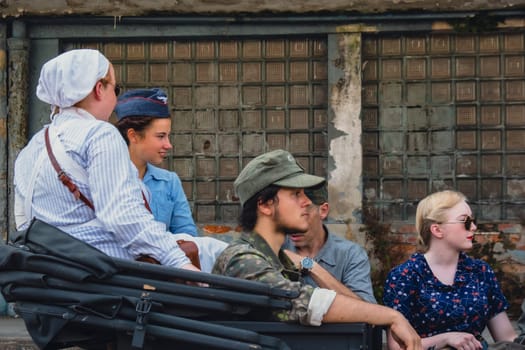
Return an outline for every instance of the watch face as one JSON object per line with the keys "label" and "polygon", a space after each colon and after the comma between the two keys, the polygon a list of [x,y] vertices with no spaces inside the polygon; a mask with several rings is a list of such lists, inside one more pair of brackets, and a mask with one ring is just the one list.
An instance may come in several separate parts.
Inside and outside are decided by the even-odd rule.
{"label": "watch face", "polygon": [[313,268],[314,260],[309,257],[304,257],[301,261],[301,268],[309,270]]}

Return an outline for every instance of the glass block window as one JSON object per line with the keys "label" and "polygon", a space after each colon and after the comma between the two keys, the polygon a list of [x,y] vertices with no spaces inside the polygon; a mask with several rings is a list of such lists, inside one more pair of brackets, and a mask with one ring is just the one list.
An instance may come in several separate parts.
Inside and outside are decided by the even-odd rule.
{"label": "glass block window", "polygon": [[244,165],[259,154],[276,148],[288,149],[310,173],[326,177],[328,148],[327,131],[328,123],[327,116],[328,100],[327,43],[325,38],[287,38],[225,40],[219,39],[116,42],[68,43],[65,48],[86,47],[100,49],[113,63],[118,81],[126,89],[150,87],[160,87],[167,91],[172,112],[172,151],[164,166],[179,175],[197,223],[221,222],[236,223],[239,215],[239,203],[233,190],[233,182]]}
{"label": "glass block window", "polygon": [[392,221],[414,221],[417,202],[431,192],[444,189],[457,189],[467,196],[476,215],[486,221],[517,220],[522,214],[525,201],[525,45],[523,32],[499,33],[472,35],[448,34],[427,34],[390,36],[368,35],[363,38],[363,92],[362,125],[364,201],[380,208],[382,219]]}

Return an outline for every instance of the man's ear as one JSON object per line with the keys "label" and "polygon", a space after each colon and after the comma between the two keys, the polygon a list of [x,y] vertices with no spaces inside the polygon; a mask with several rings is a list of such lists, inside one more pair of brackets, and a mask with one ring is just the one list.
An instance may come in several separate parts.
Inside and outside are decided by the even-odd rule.
{"label": "man's ear", "polygon": [[323,204],[319,205],[319,209],[320,219],[323,220],[328,216],[329,210],[329,206],[328,202],[324,202]]}
{"label": "man's ear", "polygon": [[275,201],[272,199],[271,199],[264,202],[260,200],[259,200],[257,204],[257,208],[261,213],[262,214],[267,216],[272,215],[275,205],[274,207]]}

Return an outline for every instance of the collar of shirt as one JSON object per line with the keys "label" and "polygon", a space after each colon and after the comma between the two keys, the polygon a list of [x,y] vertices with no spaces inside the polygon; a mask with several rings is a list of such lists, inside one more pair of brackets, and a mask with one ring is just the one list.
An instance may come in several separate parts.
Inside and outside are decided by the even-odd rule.
{"label": "collar of shirt", "polygon": [[277,257],[271,248],[268,244],[258,233],[254,232],[249,233],[245,232],[241,235],[240,239],[250,245],[255,249],[262,253],[271,263],[272,267],[289,279],[293,281],[299,281],[300,274],[298,270],[281,248]]}
{"label": "collar of shirt", "polygon": [[335,245],[337,244],[336,240],[334,235],[330,234],[326,226],[323,224],[323,229],[326,235],[326,240],[324,244],[316,256],[316,261],[321,261],[326,264],[332,267],[337,265],[336,257],[333,253],[336,249]]}
{"label": "collar of shirt", "polygon": [[145,181],[149,178],[152,178],[156,180],[166,181],[170,181],[169,175],[169,171],[162,168],[157,167],[149,163],[147,163],[146,168],[147,166],[146,171],[144,176],[143,181]]}
{"label": "collar of shirt", "polygon": [[460,252],[456,271],[453,285],[448,285],[444,284],[435,277],[423,254],[418,253],[414,254],[415,259],[417,260],[421,259],[422,264],[421,268],[420,273],[426,282],[433,285],[437,288],[443,290],[448,290],[456,287],[460,287],[466,283],[470,279],[470,275],[472,271],[472,267],[468,263],[468,257],[464,252]]}

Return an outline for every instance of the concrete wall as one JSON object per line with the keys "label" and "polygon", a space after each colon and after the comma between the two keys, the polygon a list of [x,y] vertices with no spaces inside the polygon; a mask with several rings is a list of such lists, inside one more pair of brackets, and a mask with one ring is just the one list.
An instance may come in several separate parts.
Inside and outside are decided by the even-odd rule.
{"label": "concrete wall", "polygon": [[338,0],[325,1],[311,0],[291,0],[286,2],[273,0],[262,1],[252,0],[177,0],[164,0],[152,2],[139,0],[98,0],[94,1],[72,0],[49,0],[43,1],[21,0],[0,0],[0,10],[3,17],[63,15],[88,15],[121,16],[156,15],[166,16],[176,14],[197,14],[201,15],[216,14],[312,13],[356,13],[369,14],[393,11],[429,11],[433,12],[454,11],[511,10],[525,6],[525,0],[477,0],[467,1],[445,0]]}

